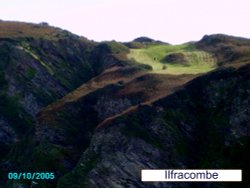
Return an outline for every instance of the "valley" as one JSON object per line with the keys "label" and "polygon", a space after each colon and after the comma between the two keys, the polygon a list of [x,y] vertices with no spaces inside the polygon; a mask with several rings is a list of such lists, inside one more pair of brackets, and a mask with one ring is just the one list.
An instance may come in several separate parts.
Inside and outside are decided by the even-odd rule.
{"label": "valley", "polygon": [[[243,168],[245,181],[239,184],[239,188],[249,187],[250,183],[247,178],[250,174],[249,158],[250,134],[250,111],[249,107],[250,95],[250,39],[246,39],[222,34],[206,35],[199,41],[177,45],[173,45],[145,37],[141,37],[129,42],[106,41],[96,42],[44,23],[36,24],[0,21],[0,172],[0,187],[15,188],[39,187],[44,188],[99,188],[129,187],[134,188],[160,188],[171,187],[192,188],[194,184],[148,183],[140,181],[140,169],[197,168]],[[24,172],[55,172],[55,179],[50,181],[38,180],[9,180],[7,175],[9,171]],[[230,188],[231,184],[199,183],[195,187],[205,187]]]}
{"label": "valley", "polygon": [[[207,52],[196,49],[193,44],[173,45],[165,45],[159,44],[161,45],[154,45],[141,49],[130,49],[130,53],[127,55],[129,59],[134,59],[136,62],[149,65],[152,67],[154,73],[163,74],[196,74],[209,72],[217,67],[216,59],[214,58],[212,54]],[[169,57],[171,58],[171,56],[176,55],[178,56],[172,59],[166,59]]]}

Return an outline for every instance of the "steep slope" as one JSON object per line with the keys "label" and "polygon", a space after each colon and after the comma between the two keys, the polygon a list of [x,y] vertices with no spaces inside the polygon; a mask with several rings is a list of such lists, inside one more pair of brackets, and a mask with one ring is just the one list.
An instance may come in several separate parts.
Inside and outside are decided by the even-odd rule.
{"label": "steep slope", "polygon": [[[236,158],[237,152],[249,156],[246,150],[249,144],[248,136],[249,66],[239,69],[221,69],[202,77],[202,74],[217,67],[217,60],[226,61],[225,65],[231,66],[247,64],[248,57],[246,53],[233,63],[228,63],[225,56],[216,56],[217,52],[208,50],[213,48],[213,43],[199,46],[203,40],[197,43],[174,46],[166,44],[146,38],[141,38],[133,42],[141,44],[135,49],[130,49],[128,44],[124,45],[115,41],[95,43],[56,28],[52,28],[43,23],[39,25],[18,23],[9,35],[1,40],[9,42],[20,55],[10,60],[18,63],[25,53],[29,60],[22,60],[20,77],[11,74],[16,67],[4,67],[3,72],[3,90],[4,103],[7,108],[3,108],[3,119],[0,115],[0,132],[4,145],[0,147],[3,161],[0,165],[0,186],[6,186],[13,187],[21,185],[25,188],[31,186],[31,181],[7,181],[7,175],[8,171],[48,171],[55,172],[57,178],[52,181],[37,180],[38,187],[48,188],[53,187],[168,187],[195,187],[195,185],[144,184],[138,180],[140,168],[197,168],[210,166],[227,167]],[[12,91],[22,94],[27,91],[35,97],[29,111],[28,104],[23,97],[17,98],[10,98],[9,88],[14,88]],[[35,92],[38,87],[50,93],[49,89],[56,90],[55,98],[46,101],[39,99]],[[31,78],[24,80],[27,71],[26,64],[31,60],[31,67],[45,72],[40,77],[33,71],[28,72]],[[247,41],[243,40],[232,44],[233,50],[237,50],[237,45],[244,46],[247,52]],[[14,117],[26,117],[25,121],[13,118],[15,122],[3,121]],[[9,55],[16,54],[11,51],[3,52],[2,59]],[[30,28],[34,27],[43,29],[39,30],[22,29],[20,34],[19,27]],[[17,132],[23,137],[5,137]],[[230,140],[219,140],[224,130],[226,137]],[[37,110],[33,109],[37,101],[42,104]],[[237,167],[241,168],[246,162],[245,157]],[[226,159],[224,153],[217,152],[221,149],[228,155],[230,159]],[[233,133],[229,134],[225,128],[231,129]],[[206,144],[210,145],[207,150],[203,149]],[[17,126],[20,130],[8,129]],[[211,162],[216,156],[220,160]],[[221,147],[214,147],[218,141]],[[233,109],[237,111],[237,116],[233,114]],[[7,116],[5,111],[10,112],[11,116]],[[229,41],[237,39],[229,37]],[[44,31],[44,36],[38,33]],[[38,77],[43,82],[37,82]],[[183,88],[185,84],[195,78]],[[214,137],[215,141],[208,139]],[[29,127],[24,127],[28,122]],[[210,157],[207,152],[212,152]]]}
{"label": "steep slope", "polygon": [[[25,169],[27,170],[32,169],[38,171],[50,170],[56,172],[57,178],[73,169],[80,157],[83,151],[87,148],[96,128],[108,120],[116,117],[133,108],[137,108],[139,104],[146,102],[151,102],[161,97],[172,93],[186,82],[194,77],[193,75],[174,76],[147,74],[143,70],[129,66],[130,67],[120,69],[112,68],[99,76],[91,80],[57,102],[43,109],[38,116],[33,136],[16,146],[8,156],[10,167],[8,168]],[[53,187],[55,182],[49,185],[44,182],[38,182],[46,187],[50,186]],[[29,149],[23,150],[19,150],[25,145]],[[14,163],[21,160],[21,163]],[[53,166],[51,163],[53,160]]]}
{"label": "steep slope", "polygon": [[[83,154],[75,169],[69,174],[60,179],[58,187],[62,188],[67,187],[86,187],[90,188],[95,187],[149,187],[218,187],[248,187],[250,183],[248,178],[250,173],[250,167],[248,161],[250,154],[249,150],[250,140],[250,118],[249,109],[250,67],[249,65],[237,70],[232,68],[222,69],[195,79],[186,85],[184,89],[180,90],[172,95],[157,101],[150,105],[144,105],[132,112],[116,119],[111,122],[104,128],[99,129],[94,135],[88,148]],[[172,183],[144,183],[140,181],[140,169],[168,169],[170,168],[185,169],[204,168],[209,169],[220,168],[230,169],[235,168],[243,169],[243,183],[235,184],[219,183],[174,184]]]}
{"label": "steep slope", "polygon": [[33,122],[36,115],[42,108],[57,100],[87,81],[103,72],[104,70],[113,66],[124,66],[129,63],[122,60],[122,52],[126,52],[127,48],[121,44],[115,42],[97,43],[93,42],[64,30],[50,26],[44,23],[36,24],[17,22],[6,22],[0,21],[0,116],[0,161],[8,152],[12,145],[19,142],[33,126]]}
{"label": "steep slope", "polygon": [[41,25],[10,22],[0,22],[0,80],[1,84],[0,89],[0,96],[1,100],[0,111],[0,159],[6,155],[12,144],[18,142],[32,126],[32,122],[35,115],[41,108],[58,99],[84,82],[91,78],[94,74],[88,58],[90,49],[94,47],[92,43],[82,39],[68,32],[59,29]]}

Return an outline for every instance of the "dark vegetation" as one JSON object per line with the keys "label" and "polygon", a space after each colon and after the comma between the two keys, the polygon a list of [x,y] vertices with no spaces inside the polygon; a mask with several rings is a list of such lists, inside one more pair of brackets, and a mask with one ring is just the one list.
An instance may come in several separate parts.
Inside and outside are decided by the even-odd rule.
{"label": "dark vegetation", "polygon": [[245,63],[249,62],[250,53],[249,49],[250,45],[250,39],[241,38],[239,37],[234,37],[221,34],[217,34],[219,35],[204,36],[196,45],[197,48],[210,52],[212,52],[218,60],[219,64],[219,65],[223,65],[227,66],[229,62],[232,65]]}
{"label": "dark vegetation", "polygon": [[[92,187],[96,186],[92,181],[96,178],[91,172],[102,174],[106,179],[111,174],[119,179],[119,175],[115,176],[118,169],[125,172],[127,167],[120,164],[126,161],[122,156],[132,156],[135,154],[141,158],[130,158],[136,165],[146,169],[148,163],[156,169],[163,168],[180,168],[195,169],[199,168],[212,169],[216,168],[221,169],[243,169],[243,183],[237,183],[237,187],[246,187],[250,184],[248,179],[250,171],[250,167],[248,163],[249,154],[248,150],[249,144],[249,117],[248,113],[249,107],[248,103],[249,97],[247,94],[250,85],[249,80],[250,66],[248,65],[237,70],[233,68],[225,68],[195,79],[190,82],[181,90],[176,92],[172,95],[163,98],[155,102],[151,105],[142,105],[136,110],[130,113],[115,119],[94,136],[94,142],[91,143],[87,153],[82,155],[81,159],[85,159],[89,153],[93,152],[97,155],[114,156],[112,163],[112,168],[108,169],[107,176],[101,173],[104,162],[98,162],[87,175],[88,179],[80,182]],[[202,183],[196,183],[195,186],[200,187],[233,187],[236,185],[229,183],[214,183],[210,184]],[[148,186],[157,187],[161,187],[169,185],[163,183],[158,185],[154,185],[140,182],[140,176],[136,175],[129,179],[138,183],[136,187],[144,187]],[[152,152],[148,161],[146,151],[150,151],[151,147],[156,149],[160,154]],[[79,181],[81,173],[75,171],[66,177],[75,175]],[[178,185],[177,187],[194,187],[193,184]],[[69,181],[72,183],[69,179],[61,178],[61,183]],[[120,180],[124,187],[128,182]],[[135,139],[140,145],[140,147],[136,147]],[[124,139],[126,139],[121,146],[120,142]],[[89,162],[83,162],[86,166]],[[76,168],[80,168],[80,163]],[[101,144],[105,142],[105,146]],[[113,185],[109,184],[106,187]]]}
{"label": "dark vegetation", "polygon": [[[204,36],[202,40],[193,44],[196,48],[209,52],[218,60],[220,68],[206,74],[187,75],[152,74],[152,69],[150,65],[139,64],[132,60],[128,60],[127,55],[132,48],[147,48],[153,46],[168,44],[145,37],[138,38],[131,42],[123,44],[115,41],[109,41],[97,43],[75,35],[67,31],[52,27],[46,23],[36,24],[0,21],[0,28],[0,187],[31,187],[32,182],[28,180],[14,181],[8,181],[6,174],[10,171],[35,172],[46,171],[55,172],[57,178],[52,181],[37,181],[37,187],[49,188],[64,187],[139,187],[216,187],[220,188],[232,187],[232,184],[148,184],[140,182],[139,171],[143,168],[227,168],[238,168],[243,169],[243,182],[236,187],[244,188],[249,186],[250,169],[249,164],[250,153],[248,149],[250,145],[249,109],[250,67],[250,40],[241,38],[223,35]],[[166,64],[177,64],[188,65],[182,52],[164,55],[162,69],[167,69]]]}
{"label": "dark vegetation", "polygon": [[184,65],[188,65],[188,63],[186,59],[185,58],[184,54],[180,53],[173,53],[171,54],[170,54],[163,58],[162,62],[164,63],[179,64]]}
{"label": "dark vegetation", "polygon": [[163,44],[167,45],[169,44],[161,41],[156,40],[146,37],[141,37],[137,38],[130,42],[128,42],[123,44],[130,48],[135,49],[145,48],[156,45],[160,45]]}

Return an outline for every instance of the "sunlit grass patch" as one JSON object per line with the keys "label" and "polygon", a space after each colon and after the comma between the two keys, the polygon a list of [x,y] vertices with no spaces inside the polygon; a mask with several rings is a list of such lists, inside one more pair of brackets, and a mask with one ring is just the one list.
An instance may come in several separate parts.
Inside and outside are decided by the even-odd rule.
{"label": "sunlit grass patch", "polygon": [[[141,49],[130,49],[130,53],[126,56],[130,59],[132,59],[139,63],[146,64],[150,65],[152,68],[154,73],[169,74],[195,74],[207,72],[213,70],[216,66],[216,61],[214,57],[210,54],[204,51],[198,50],[191,44],[185,44],[181,45],[159,45]],[[182,65],[177,63],[164,62],[164,58],[168,55],[175,53],[179,53],[183,54],[184,58],[187,63],[186,65]]]}

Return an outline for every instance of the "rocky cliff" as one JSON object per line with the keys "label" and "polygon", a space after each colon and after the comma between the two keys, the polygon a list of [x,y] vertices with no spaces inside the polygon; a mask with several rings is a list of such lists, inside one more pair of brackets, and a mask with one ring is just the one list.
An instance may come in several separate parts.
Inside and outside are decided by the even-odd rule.
{"label": "rocky cliff", "polygon": [[[59,99],[111,66],[124,66],[123,61],[113,56],[113,52],[109,43],[104,43],[98,44],[64,30],[43,24],[35,24],[16,22],[5,22],[1,21],[0,24],[0,159],[2,159],[8,152],[12,145],[22,140],[28,131],[32,129],[36,114],[43,108]],[[113,46],[117,43],[113,42]]]}
{"label": "rocky cliff", "polygon": [[248,161],[250,154],[248,150],[250,142],[249,138],[250,130],[250,116],[249,111],[250,93],[250,67],[249,65],[237,70],[232,68],[222,69],[195,79],[187,84],[184,88],[173,94],[165,98],[159,100],[150,105],[144,105],[140,107],[135,111],[124,116],[117,118],[96,131],[87,150],[83,153],[77,165],[73,171],[59,180],[58,187],[160,187],[231,187],[230,184],[218,184],[214,183],[204,184],[148,183],[144,183],[140,181],[140,169],[194,169],[199,168],[212,169],[216,168],[223,169],[243,169],[243,175],[244,183],[236,185],[239,187],[245,187],[249,186],[250,167]]}
{"label": "rocky cliff", "polygon": [[[175,47],[168,44],[143,37],[129,43],[122,44],[114,41],[97,43],[75,35],[67,31],[44,24],[34,24],[14,22],[0,22],[0,171],[0,187],[38,187],[47,188],[86,187],[90,188],[143,187],[149,188],[182,187],[201,187],[214,188],[235,187],[233,184],[199,183],[144,183],[140,181],[140,169],[189,168],[243,168],[243,182],[236,187],[249,188],[250,169],[248,160],[250,156],[248,149],[250,144],[250,116],[249,112],[250,94],[250,43],[248,39],[222,35],[205,36],[202,40],[193,44]],[[163,57],[170,57],[173,49],[176,55],[191,52],[196,56],[192,66],[187,65],[178,55],[178,63],[172,63],[174,72],[182,71],[186,74],[157,74],[153,70],[155,61],[143,64],[127,58],[131,48],[143,49],[153,47],[150,53],[158,53],[156,49],[160,49]],[[38,180],[9,181],[7,175],[9,171],[26,172],[55,172],[55,179],[50,181]],[[204,64],[198,56],[207,53],[215,64],[213,71],[205,74],[200,70],[199,63]],[[190,73],[189,68],[197,67],[198,74]],[[146,61],[150,61],[150,58],[140,57]],[[162,63],[168,65],[169,61]],[[150,54],[153,58],[156,54]]]}

